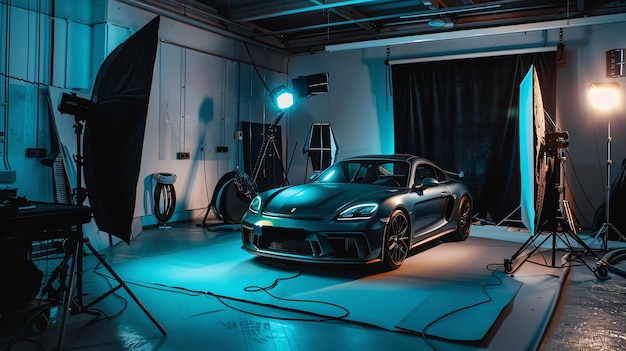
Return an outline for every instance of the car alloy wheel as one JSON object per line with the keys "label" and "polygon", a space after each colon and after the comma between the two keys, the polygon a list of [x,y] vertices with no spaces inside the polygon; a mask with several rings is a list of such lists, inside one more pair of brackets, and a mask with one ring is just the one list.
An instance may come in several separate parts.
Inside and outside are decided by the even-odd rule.
{"label": "car alloy wheel", "polygon": [[394,210],[385,228],[385,246],[383,262],[391,269],[396,269],[400,267],[406,258],[409,250],[409,234],[410,232],[408,216],[401,210]]}
{"label": "car alloy wheel", "polygon": [[467,196],[463,196],[460,201],[459,205],[459,209],[457,223],[456,239],[460,241],[466,240],[470,233],[472,224],[471,211],[472,208],[470,200]]}

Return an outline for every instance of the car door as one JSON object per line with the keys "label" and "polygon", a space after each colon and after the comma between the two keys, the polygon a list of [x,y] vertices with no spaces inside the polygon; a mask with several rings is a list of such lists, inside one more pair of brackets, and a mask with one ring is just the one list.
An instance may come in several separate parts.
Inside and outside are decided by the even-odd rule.
{"label": "car door", "polygon": [[440,183],[438,179],[436,168],[431,165],[426,163],[416,165],[414,184],[412,195],[413,202],[412,215],[412,228],[414,239],[418,240],[422,240],[436,233],[436,229],[439,228],[445,224],[445,216],[448,199],[452,195],[446,182]]}

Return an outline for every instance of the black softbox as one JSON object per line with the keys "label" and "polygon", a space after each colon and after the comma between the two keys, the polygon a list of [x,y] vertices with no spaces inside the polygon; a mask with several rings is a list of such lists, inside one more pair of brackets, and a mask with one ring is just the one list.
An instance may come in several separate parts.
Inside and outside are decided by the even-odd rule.
{"label": "black softbox", "polygon": [[86,118],[84,137],[84,175],[90,206],[92,210],[95,222],[99,229],[130,243],[131,231],[142,152],[147,113],[158,40],[159,16],[151,21],[111,52],[101,66],[95,80],[91,98],[93,104],[90,115]]}

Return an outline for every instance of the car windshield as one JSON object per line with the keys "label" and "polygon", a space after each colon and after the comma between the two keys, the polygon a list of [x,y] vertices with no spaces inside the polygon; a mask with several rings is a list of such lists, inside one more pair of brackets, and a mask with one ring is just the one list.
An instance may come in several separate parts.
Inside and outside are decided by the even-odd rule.
{"label": "car windshield", "polygon": [[347,160],[336,163],[323,171],[315,181],[323,183],[362,183],[388,186],[405,187],[407,184],[409,169],[409,163],[404,161],[396,161],[369,159],[361,160]]}

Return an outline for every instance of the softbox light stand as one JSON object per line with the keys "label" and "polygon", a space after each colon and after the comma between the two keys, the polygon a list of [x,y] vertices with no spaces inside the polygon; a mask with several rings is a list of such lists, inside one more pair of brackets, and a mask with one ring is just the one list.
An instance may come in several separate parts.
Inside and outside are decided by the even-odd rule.
{"label": "softbox light stand", "polygon": [[[129,243],[130,239],[130,224],[135,201],[120,203],[119,196],[135,197],[141,158],[141,152],[158,39],[159,17],[157,16],[110,53],[102,64],[95,79],[91,99],[85,99],[72,94],[63,94],[58,109],[62,114],[72,114],[75,118],[77,152],[74,158],[76,166],[76,185],[75,194],[77,205],[81,205],[89,194],[91,211],[98,228]],[[165,337],[166,332],[124,282],[84,236],[82,226],[78,225],[75,236],[69,239],[65,256],[58,270],[60,278],[65,278],[67,274],[67,263],[71,261],[67,287],[62,279],[59,291],[47,290],[48,295],[56,293],[64,294],[61,327],[58,345],[63,348],[68,312],[98,314],[90,308],[123,287]],[[85,247],[89,250],[119,284],[85,306],[83,299],[83,259]],[[131,167],[120,172],[111,165],[119,165],[123,158]],[[116,150],[101,147],[110,142],[112,137],[118,137]],[[82,188],[83,171],[87,190]],[[87,126],[83,135],[83,121]]]}
{"label": "softbox light stand", "polygon": [[[49,295],[57,293],[64,294],[62,308],[61,323],[58,342],[58,349],[63,350],[65,332],[67,325],[68,313],[74,314],[85,313],[99,316],[99,313],[91,310],[92,307],[121,288],[124,288],[129,295],[165,337],[167,331],[163,328],[121,278],[92,245],[88,238],[84,237],[82,225],[78,225],[74,237],[69,239],[65,248],[66,254],[55,273],[61,280],[65,280],[67,272],[67,264],[71,261],[67,285],[61,284],[60,292],[51,291],[50,283],[45,287],[44,293]],[[84,293],[83,281],[84,265],[83,260],[85,247],[90,251],[111,275],[117,281],[118,285],[112,288],[85,306],[83,299]],[[76,168],[76,180],[77,188],[73,190],[77,205],[82,205],[87,196],[87,191],[82,186],[82,169],[84,162],[82,154],[82,137],[84,114],[75,116],[76,122],[74,126],[76,135],[77,153],[74,157]],[[71,99],[80,99],[75,96]],[[60,110],[64,109],[60,106]]]}

